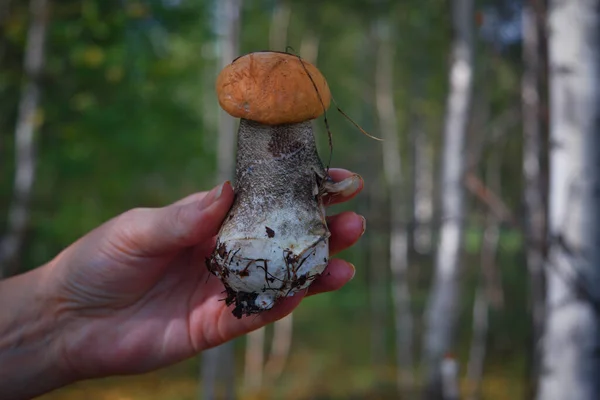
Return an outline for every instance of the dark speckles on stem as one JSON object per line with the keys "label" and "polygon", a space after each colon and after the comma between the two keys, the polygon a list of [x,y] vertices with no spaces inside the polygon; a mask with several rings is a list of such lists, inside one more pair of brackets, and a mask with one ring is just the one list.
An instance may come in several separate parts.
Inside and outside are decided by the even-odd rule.
{"label": "dark speckles on stem", "polygon": [[265,226],[267,236],[270,238],[273,238],[275,235],[275,231],[267,226]]}
{"label": "dark speckles on stem", "polygon": [[[255,234],[258,220],[264,216],[293,206],[299,212],[280,226],[274,226],[272,222],[263,222],[259,227],[264,238],[264,225],[268,224],[276,233],[278,238],[289,235],[291,229],[312,219],[305,216],[310,215],[318,215],[320,209],[313,193],[315,170],[320,176],[326,174],[318,155],[310,121],[294,124],[288,124],[273,126],[265,126],[252,121],[241,119],[238,134],[238,148],[236,164],[235,192],[236,196],[230,214],[235,216],[227,220],[223,227],[223,234],[227,235],[229,229],[235,229],[244,234]],[[303,217],[296,219],[295,215]]]}
{"label": "dark speckles on stem", "polygon": [[281,138],[274,134],[268,144],[268,151],[274,156],[272,157],[278,158],[287,156],[291,156],[297,152],[305,146],[302,142],[295,140],[281,140]]}

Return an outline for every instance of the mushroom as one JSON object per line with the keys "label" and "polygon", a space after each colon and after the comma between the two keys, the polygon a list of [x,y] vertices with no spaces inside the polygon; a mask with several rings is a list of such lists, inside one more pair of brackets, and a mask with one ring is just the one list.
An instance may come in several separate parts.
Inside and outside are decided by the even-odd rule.
{"label": "mushroom", "polygon": [[331,95],[326,80],[314,65],[294,55],[276,52],[254,52],[238,58],[223,69],[217,79],[216,89],[220,106],[231,115],[240,119],[235,178],[235,200],[219,232],[215,249],[207,261],[209,271],[220,278],[226,289],[226,305],[234,304],[233,314],[237,317],[259,313],[273,307],[279,299],[306,289],[324,271],[329,259],[329,232],[326,221],[324,197],[351,190],[356,187],[357,175],[335,183],[329,176],[318,155],[311,121],[323,114],[330,104]]}

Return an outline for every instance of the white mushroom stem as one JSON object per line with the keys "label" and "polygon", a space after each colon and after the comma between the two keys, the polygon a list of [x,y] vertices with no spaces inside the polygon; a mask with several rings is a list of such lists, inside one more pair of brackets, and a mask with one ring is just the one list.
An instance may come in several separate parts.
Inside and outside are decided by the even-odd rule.
{"label": "white mushroom stem", "polygon": [[220,277],[227,289],[227,304],[236,304],[233,314],[239,317],[252,314],[272,308],[278,299],[305,289],[324,271],[329,259],[329,232],[326,221],[323,196],[356,190],[359,178],[354,176],[335,184],[328,175],[318,155],[310,121],[272,126],[242,119],[239,127],[235,190],[236,196],[232,207],[220,231],[216,248],[207,264],[212,273]]}

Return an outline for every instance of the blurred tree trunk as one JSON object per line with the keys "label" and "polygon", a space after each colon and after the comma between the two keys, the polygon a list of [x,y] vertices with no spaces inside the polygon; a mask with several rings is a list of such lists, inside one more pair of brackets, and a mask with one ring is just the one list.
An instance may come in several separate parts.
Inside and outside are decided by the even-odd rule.
{"label": "blurred tree trunk", "polygon": [[[388,344],[386,332],[389,310],[389,272],[386,247],[388,214],[386,204],[385,182],[383,181],[380,164],[376,163],[368,163],[364,166],[365,170],[366,213],[364,214],[369,224],[365,234],[366,250],[365,263],[370,266],[366,270],[367,275],[369,310],[370,358],[372,371],[377,371],[376,378],[382,376],[384,369],[388,364]],[[377,38],[376,31],[376,24],[373,23],[363,38],[359,50],[363,56],[358,65],[358,75],[375,77],[375,67],[371,60],[375,59]],[[361,86],[361,109],[364,113],[364,121],[366,125],[375,128],[376,118],[373,102],[372,83],[367,80],[361,80]],[[368,158],[374,160],[382,159],[382,146],[368,146]]]}
{"label": "blurred tree trunk", "polygon": [[[409,253],[413,252],[423,255],[427,255],[431,252],[433,236],[434,200],[434,179],[435,174],[433,145],[425,126],[424,106],[427,94],[425,92],[427,78],[430,74],[430,70],[423,52],[414,52],[411,56],[412,61],[410,83],[410,99],[411,103],[409,119],[409,133],[411,154],[410,159],[411,163],[410,170],[411,177],[410,222],[408,229],[408,245]],[[422,45],[423,39],[429,32],[429,28],[423,24],[415,23],[411,30],[414,36],[413,45]]]}
{"label": "blurred tree trunk", "polygon": [[268,387],[272,386],[281,375],[283,371],[289,355],[291,347],[293,334],[293,314],[289,314],[289,315],[275,323],[270,354],[265,367],[265,376]]}
{"label": "blurred tree trunk", "polygon": [[453,354],[446,354],[443,358],[440,364],[441,376],[441,394],[440,399],[449,400],[458,400],[460,392],[459,383],[459,364],[456,358]]}
{"label": "blurred tree trunk", "polygon": [[436,399],[440,398],[440,363],[444,355],[451,350],[458,316],[458,295],[460,260],[465,219],[463,177],[465,165],[464,148],[471,100],[473,67],[473,0],[454,0],[452,8],[454,33],[450,71],[450,81],[444,133],[444,143],[441,178],[442,191],[440,241],[436,257],[434,280],[427,311],[424,355],[426,364],[426,397]]}
{"label": "blurred tree trunk", "polygon": [[[235,399],[235,362],[233,341],[203,352],[202,357],[202,395],[204,400],[216,399],[219,393],[225,393],[225,399]],[[242,0],[221,0],[217,3],[220,34],[219,44],[221,61],[220,70],[230,63],[238,56],[239,48],[240,17]],[[220,108],[217,159],[217,182],[220,183],[233,178],[235,166],[235,154],[236,120]]]}
{"label": "blurred tree trunk", "polygon": [[[467,380],[469,384],[468,399],[477,400],[481,398],[481,386],[483,378],[489,325],[488,318],[490,304],[496,304],[500,301],[497,297],[496,281],[497,269],[496,260],[500,235],[499,218],[490,210],[486,210],[486,220],[481,251],[481,261],[478,281],[473,308],[472,322],[473,326],[472,337],[467,368]],[[487,174],[487,185],[496,195],[501,196],[501,155],[494,151],[488,159]]]}
{"label": "blurred tree trunk", "polygon": [[[488,317],[489,305],[483,285],[481,276],[477,285],[473,308],[473,329],[467,368],[468,396],[468,400],[477,400],[481,399],[481,386],[485,361],[488,324]],[[490,229],[495,229],[489,226],[485,229],[484,238],[490,235]]]}
{"label": "blurred tree trunk", "polygon": [[262,386],[263,382],[264,356],[265,334],[265,328],[261,328],[246,335],[246,347],[244,373],[244,382],[245,394],[250,395],[259,392]]}
{"label": "blurred tree trunk", "polygon": [[413,359],[412,355],[413,345],[413,322],[410,304],[410,294],[407,280],[408,272],[407,232],[405,221],[404,204],[407,200],[403,194],[406,191],[402,174],[400,150],[398,137],[399,131],[394,100],[393,84],[394,58],[394,49],[390,24],[380,21],[377,26],[378,50],[376,66],[375,81],[376,90],[375,97],[381,135],[385,141],[383,145],[383,166],[388,192],[388,201],[390,216],[390,239],[389,243],[390,259],[390,265],[392,276],[392,288],[395,322],[395,337],[398,374],[397,382],[400,393],[411,393],[413,382]]}
{"label": "blurred tree trunk", "polygon": [[539,33],[543,18],[540,14],[541,0],[528,0],[524,5],[522,13],[523,40],[522,53],[524,68],[522,80],[523,151],[524,195],[525,215],[526,249],[527,264],[529,275],[529,305],[532,317],[531,347],[529,379],[529,396],[535,397],[535,384],[539,380],[540,355],[540,341],[542,337],[544,318],[545,277],[544,272],[546,225],[547,208],[544,201],[546,197],[542,166],[543,137],[541,124],[540,99],[540,52]]}
{"label": "blurred tree trunk", "polygon": [[315,34],[315,32],[309,29],[302,38],[300,46],[300,56],[308,61],[315,64],[318,57],[319,47],[319,36]]}
{"label": "blurred tree trunk", "polygon": [[0,239],[0,278],[17,273],[19,265],[19,256],[24,244],[25,234],[29,220],[30,204],[35,177],[36,165],[36,144],[35,131],[39,122],[39,107],[41,91],[40,80],[45,61],[45,49],[49,16],[49,7],[48,0],[30,0],[30,20],[24,59],[24,70],[25,80],[19,103],[15,133],[15,167],[14,190],[8,214],[8,223],[6,234]]}
{"label": "blurred tree trunk", "polygon": [[272,21],[269,36],[269,49],[276,51],[285,51],[287,44],[288,30],[291,14],[291,8],[288,0],[276,0],[272,16]]}
{"label": "blurred tree trunk", "polygon": [[[223,23],[221,27],[222,31],[220,37],[221,64],[220,69],[231,63],[239,54],[240,17],[242,0],[220,0],[218,4],[221,12],[220,19]],[[234,176],[235,162],[235,151],[236,131],[237,121],[222,110],[220,110],[219,127],[218,154],[218,173],[217,177],[218,183],[231,178]]]}
{"label": "blurred tree trunk", "polygon": [[413,176],[411,180],[413,186],[412,215],[411,228],[409,234],[409,248],[420,254],[427,254],[431,251],[433,234],[434,194],[433,196],[434,184],[434,161],[430,141],[423,125],[422,118],[419,111],[415,109],[412,113],[410,128],[410,132],[412,152],[412,165],[411,172]]}
{"label": "blurred tree trunk", "polygon": [[[376,173],[372,173],[368,192],[369,202],[367,218],[369,225],[366,236],[369,240],[368,251],[368,273],[370,317],[370,346],[371,362],[374,370],[378,371],[387,364],[388,347],[386,337],[386,323],[389,310],[388,299],[388,288],[389,280],[388,276],[385,240],[387,236],[384,232],[386,213],[381,211],[386,207],[385,192],[379,188],[384,187],[384,183]],[[374,159],[382,157],[379,151]]]}
{"label": "blurred tree trunk", "polygon": [[600,347],[600,98],[600,0],[573,0],[567,1],[550,1],[548,13],[549,21],[550,102],[551,118],[550,126],[551,144],[550,163],[549,224],[550,238],[548,258],[545,268],[547,276],[546,320],[543,342],[542,369],[538,398],[546,400],[560,399],[581,400],[597,399],[600,395],[600,359],[598,351]]}

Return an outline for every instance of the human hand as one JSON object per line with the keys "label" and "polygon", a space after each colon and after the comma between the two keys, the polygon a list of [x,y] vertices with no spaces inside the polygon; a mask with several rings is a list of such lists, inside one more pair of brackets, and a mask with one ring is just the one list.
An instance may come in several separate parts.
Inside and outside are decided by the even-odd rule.
{"label": "human hand", "polygon": [[[214,248],[216,234],[234,198],[232,186],[226,182],[208,193],[195,194],[164,208],[131,210],[109,221],[82,238],[64,251],[49,266],[51,303],[60,332],[58,340],[61,368],[74,380],[117,374],[141,373],[175,363],[281,318],[290,313],[302,301],[303,293],[281,300],[273,309],[255,316],[236,319],[225,305],[223,284],[209,273],[203,262]],[[354,213],[346,212],[327,219],[331,230],[330,251],[332,255],[350,246],[357,241],[364,231],[364,219]],[[307,295],[339,289],[354,276],[354,267],[345,261],[333,258],[324,272],[309,288]],[[349,200],[363,188],[362,180],[356,176],[353,193],[331,199],[331,204]],[[335,182],[353,176],[350,172],[343,170],[329,170]]]}

